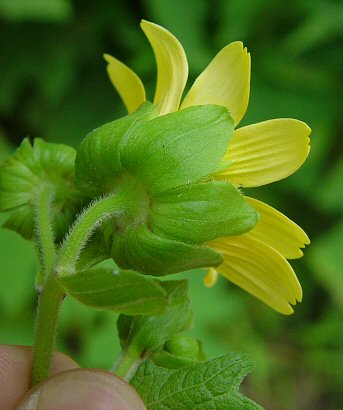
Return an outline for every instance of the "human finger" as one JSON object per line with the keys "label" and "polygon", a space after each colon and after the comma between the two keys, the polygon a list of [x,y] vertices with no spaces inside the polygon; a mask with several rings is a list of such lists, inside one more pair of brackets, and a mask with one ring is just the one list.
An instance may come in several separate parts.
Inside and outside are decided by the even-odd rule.
{"label": "human finger", "polygon": [[[31,374],[33,359],[33,348],[28,346],[0,345],[0,409],[5,410],[12,410],[18,403],[27,391],[29,390],[31,381]],[[54,375],[62,371],[79,367],[77,363],[65,354],[57,352],[54,352],[52,362],[51,375]]]}
{"label": "human finger", "polygon": [[144,410],[145,406],[136,392],[128,383],[111,373],[102,370],[86,369],[74,369],[59,373],[45,382],[38,385],[27,394],[16,409],[21,410],[67,410],[71,409],[76,410]]}

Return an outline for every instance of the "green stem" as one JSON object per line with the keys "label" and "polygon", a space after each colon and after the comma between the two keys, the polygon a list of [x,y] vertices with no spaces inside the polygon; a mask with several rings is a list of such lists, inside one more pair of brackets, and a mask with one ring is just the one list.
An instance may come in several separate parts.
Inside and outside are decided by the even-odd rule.
{"label": "green stem", "polygon": [[52,191],[47,187],[43,187],[39,192],[36,198],[35,209],[36,235],[35,233],[41,268],[37,275],[36,284],[40,288],[43,284],[45,279],[51,272],[53,268],[56,256],[56,252],[54,242],[54,237],[51,219],[51,212]]}
{"label": "green stem", "polygon": [[121,377],[127,381],[131,381],[130,380],[141,363],[143,359],[139,356],[132,354],[130,354],[128,350],[123,350],[120,355],[116,363],[114,364],[113,371],[115,374]]}
{"label": "green stem", "polygon": [[59,274],[63,275],[73,273],[79,256],[83,248],[94,231],[98,227],[107,219],[128,209],[125,205],[131,202],[127,192],[122,191],[102,198],[94,202],[79,216],[62,244],[57,262],[55,259],[55,251],[49,211],[51,198],[47,192],[42,190],[37,207],[38,238],[44,263],[46,278],[42,293],[39,299],[36,326],[34,353],[34,362],[32,376],[32,384],[34,385],[44,380],[49,376],[51,357],[55,342],[55,338],[59,308],[63,299],[64,291],[55,275]]}
{"label": "green stem", "polygon": [[58,312],[64,295],[63,289],[54,276],[50,275],[47,279],[43,290],[39,298],[38,308],[36,322],[34,349],[34,360],[32,374],[32,385],[35,385],[40,382],[45,380],[49,375],[52,352],[55,344],[55,337],[57,325]]}
{"label": "green stem", "polygon": [[56,279],[52,276],[52,272],[56,257],[56,252],[54,242],[54,237],[51,219],[51,205],[53,193],[48,186],[44,186],[38,193],[36,197],[35,208],[35,218],[36,230],[35,235],[38,251],[40,268],[36,278],[36,286],[44,289],[39,297],[38,307],[36,319],[36,323],[34,347],[34,360],[32,372],[32,386],[44,380],[48,377],[50,369],[51,356],[55,341],[56,326],[58,313],[61,302],[63,298],[63,291]]}
{"label": "green stem", "polygon": [[93,233],[104,221],[119,213],[123,213],[125,201],[125,195],[121,195],[121,193],[117,193],[102,198],[94,202],[85,210],[80,214],[64,241],[61,247],[58,259],[56,271],[57,274],[62,276],[74,273],[76,264],[82,250]]}

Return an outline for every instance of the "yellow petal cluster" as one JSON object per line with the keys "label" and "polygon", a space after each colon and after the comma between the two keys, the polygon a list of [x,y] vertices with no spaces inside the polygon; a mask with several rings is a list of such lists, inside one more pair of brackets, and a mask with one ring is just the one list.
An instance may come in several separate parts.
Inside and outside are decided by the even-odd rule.
{"label": "yellow petal cluster", "polygon": [[[287,259],[300,258],[303,254],[301,250],[310,241],[304,231],[284,215],[273,208],[255,199],[246,196],[246,200],[260,213],[260,221],[251,231],[243,235],[219,238],[206,244],[222,254],[225,262],[215,269],[210,267],[203,283],[210,288],[217,282],[218,273],[256,297],[280,313],[287,314],[293,313],[292,305],[302,300],[302,289],[296,276]],[[241,42],[230,43],[219,52],[196,80],[182,101],[182,97],[188,76],[188,63],[183,47],[172,34],[161,26],[142,20],[141,26],[153,49],[157,65],[157,82],[154,101],[161,115],[191,106],[206,104],[215,104],[224,106],[230,111],[236,127],[245,114],[248,105],[250,89],[250,55]],[[270,120],[236,129],[230,142],[224,159],[228,166],[216,174],[214,178],[227,180],[239,187],[256,187],[280,180],[294,173],[304,162],[309,152],[309,137],[311,130],[305,123],[294,119],[285,118]],[[146,99],[145,89],[139,77],[129,68],[113,57],[105,55],[109,77],[129,112],[135,111]]]}

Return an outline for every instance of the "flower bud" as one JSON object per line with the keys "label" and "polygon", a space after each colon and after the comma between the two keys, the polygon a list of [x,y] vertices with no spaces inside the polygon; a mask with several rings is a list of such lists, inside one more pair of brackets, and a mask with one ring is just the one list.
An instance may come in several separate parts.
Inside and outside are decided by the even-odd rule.
{"label": "flower bud", "polygon": [[185,334],[177,334],[167,341],[165,345],[165,351],[177,356],[183,357],[196,360],[199,356],[199,342],[195,339],[189,335]]}

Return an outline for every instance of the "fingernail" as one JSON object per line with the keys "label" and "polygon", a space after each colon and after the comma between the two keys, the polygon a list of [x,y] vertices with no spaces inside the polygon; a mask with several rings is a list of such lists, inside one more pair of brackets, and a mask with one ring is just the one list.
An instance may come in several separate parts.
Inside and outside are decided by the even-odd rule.
{"label": "fingernail", "polygon": [[85,369],[73,369],[58,374],[42,384],[37,386],[27,394],[22,402],[17,408],[17,410],[96,410],[145,410],[143,403],[134,389],[127,383],[121,379],[105,371]]}

